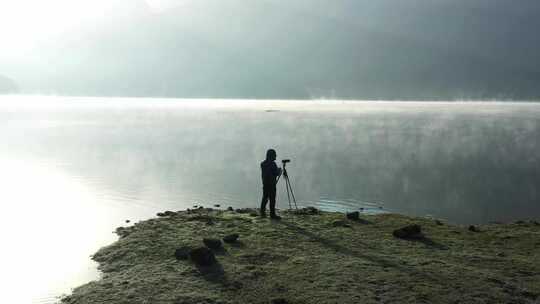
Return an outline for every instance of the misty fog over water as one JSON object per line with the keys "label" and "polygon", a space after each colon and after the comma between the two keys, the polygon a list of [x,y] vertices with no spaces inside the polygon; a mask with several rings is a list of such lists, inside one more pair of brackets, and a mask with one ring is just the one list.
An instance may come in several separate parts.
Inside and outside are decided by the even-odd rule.
{"label": "misty fog over water", "polygon": [[[101,186],[134,203],[153,206],[157,209],[190,207],[195,202],[243,207],[256,206],[259,200],[260,176],[258,164],[264,157],[266,149],[273,147],[278,151],[278,159],[291,158],[290,175],[298,197],[303,205],[322,204],[328,199],[337,201],[324,207],[339,209],[356,208],[355,203],[373,203],[393,211],[414,215],[431,215],[459,223],[476,223],[492,221],[506,221],[540,214],[537,189],[540,178],[539,156],[540,108],[537,104],[463,103],[430,103],[302,102],[278,102],[159,100],[121,100],[107,104],[104,99],[63,99],[51,106],[2,108],[1,114],[4,127],[2,154],[32,159],[52,159],[63,164],[67,173],[98,181]],[[280,197],[280,207],[285,209],[284,197]]]}
{"label": "misty fog over water", "polygon": [[[155,216],[156,211],[189,209],[194,205],[233,207],[257,207],[260,199],[261,185],[259,164],[269,147],[277,149],[278,159],[291,158],[288,169],[299,205],[339,211],[391,212],[440,218],[453,223],[468,224],[538,218],[540,214],[538,187],[540,180],[540,105],[533,103],[467,103],[303,101],[268,101],[132,99],[7,96],[0,98],[0,181],[2,185],[0,212],[3,216],[0,226],[7,248],[18,248],[17,252],[8,250],[0,254],[0,266],[14,283],[5,298],[19,300],[11,303],[54,303],[54,297],[97,276],[95,265],[87,258],[98,249],[114,240],[113,228]],[[283,184],[278,184],[278,208],[288,208]],[[40,253],[41,259],[32,258],[36,247],[48,249]]]}

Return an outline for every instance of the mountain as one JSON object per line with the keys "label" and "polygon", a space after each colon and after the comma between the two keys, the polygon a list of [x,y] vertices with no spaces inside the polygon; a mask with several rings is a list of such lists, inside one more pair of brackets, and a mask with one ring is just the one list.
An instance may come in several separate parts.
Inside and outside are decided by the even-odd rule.
{"label": "mountain", "polygon": [[185,5],[153,13],[148,7],[139,11],[138,16],[120,25],[109,26],[93,24],[82,30],[41,46],[36,53],[10,66],[9,72],[17,78],[25,92],[79,95],[192,97],[243,98],[279,98],[302,99],[310,98],[451,100],[456,99],[540,99],[540,36],[536,33],[540,25],[540,3],[536,0],[521,0],[518,4],[505,0],[380,0],[376,1],[362,0],[222,1],[201,0],[189,2]]}

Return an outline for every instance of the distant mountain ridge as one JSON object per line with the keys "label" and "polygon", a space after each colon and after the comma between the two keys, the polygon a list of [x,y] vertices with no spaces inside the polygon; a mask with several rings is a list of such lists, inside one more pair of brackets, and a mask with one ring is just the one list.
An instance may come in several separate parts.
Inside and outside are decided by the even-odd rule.
{"label": "distant mountain ridge", "polygon": [[308,99],[313,98],[430,100],[477,99],[501,99],[540,100],[540,36],[536,32],[540,25],[540,3],[536,0],[523,0],[517,5],[504,0],[438,0],[434,1],[412,0],[408,1],[388,0],[343,0],[335,1],[311,0],[219,1],[201,0],[158,14],[148,13],[128,25],[74,35],[40,49],[38,58],[11,65],[9,72],[17,78],[24,92],[100,96],[136,96],[232,98]]}

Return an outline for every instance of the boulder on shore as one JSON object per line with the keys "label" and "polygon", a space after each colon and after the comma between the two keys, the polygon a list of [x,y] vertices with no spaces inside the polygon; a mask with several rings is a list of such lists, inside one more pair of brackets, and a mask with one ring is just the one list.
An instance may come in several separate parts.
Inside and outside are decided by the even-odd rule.
{"label": "boulder on shore", "polygon": [[176,259],[179,260],[186,260],[189,258],[190,254],[190,248],[186,247],[183,247],[176,249],[174,254]]}
{"label": "boulder on shore", "polygon": [[207,247],[211,249],[220,249],[222,246],[222,244],[220,240],[218,239],[213,239],[205,238],[204,237],[203,242],[205,245]]}
{"label": "boulder on shore", "polygon": [[210,266],[216,263],[217,261],[213,252],[207,248],[205,247],[197,247],[199,248],[192,249],[189,253],[189,255],[192,261],[196,264],[202,266]]}
{"label": "boulder on shore", "polygon": [[416,224],[412,224],[393,231],[393,236],[399,238],[407,239],[408,238],[422,238],[423,236],[421,232],[421,226]]}
{"label": "boulder on shore", "polygon": [[468,228],[469,231],[474,232],[480,232],[478,228],[476,226],[472,225],[471,224]]}
{"label": "boulder on shore", "polygon": [[156,214],[159,217],[164,217],[173,216],[177,214],[176,212],[170,211],[166,211],[164,212],[160,212]]}
{"label": "boulder on shore", "polygon": [[239,234],[235,233],[234,234],[230,234],[225,236],[224,238],[223,236],[223,241],[226,243],[232,243],[236,242],[239,237]]}
{"label": "boulder on shore", "polygon": [[346,215],[347,219],[352,220],[357,220],[355,221],[359,220],[360,216],[359,218],[360,215],[358,211],[354,211],[356,212],[350,212],[346,213]]}

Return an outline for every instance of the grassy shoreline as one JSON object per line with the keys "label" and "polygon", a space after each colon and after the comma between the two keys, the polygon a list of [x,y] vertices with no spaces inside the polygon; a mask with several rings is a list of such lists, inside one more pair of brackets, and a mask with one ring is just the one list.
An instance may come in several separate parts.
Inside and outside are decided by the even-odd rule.
{"label": "grassy shoreline", "polygon": [[[60,302],[74,304],[93,303],[295,303],[537,303],[540,299],[540,225],[535,222],[523,222],[512,224],[494,224],[477,226],[478,231],[471,231],[465,227],[450,225],[423,218],[415,218],[394,214],[362,215],[358,221],[349,220],[341,213],[307,211],[298,213],[283,212],[281,222],[253,216],[253,210],[233,211],[198,209],[177,212],[117,229],[118,241],[101,249],[93,256],[103,274],[100,279],[76,288],[71,295],[64,297]],[[203,246],[202,238],[221,238],[230,233],[239,233],[239,241],[215,251],[217,264],[207,267],[198,266],[188,260],[177,260],[174,255],[176,249],[185,246],[192,248]],[[411,224],[421,225],[424,237],[417,239],[399,239],[392,235],[393,230]]]}

